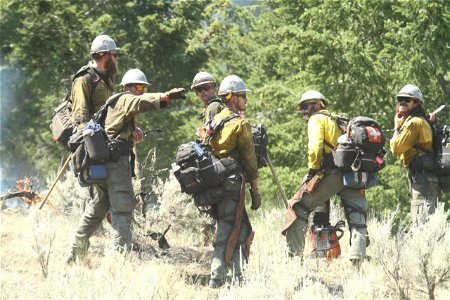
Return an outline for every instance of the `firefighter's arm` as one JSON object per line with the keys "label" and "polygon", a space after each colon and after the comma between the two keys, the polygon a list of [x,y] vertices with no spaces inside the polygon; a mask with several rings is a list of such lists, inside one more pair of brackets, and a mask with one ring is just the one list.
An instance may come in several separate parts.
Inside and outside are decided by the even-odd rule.
{"label": "firefighter's arm", "polygon": [[75,123],[79,124],[79,127],[83,128],[90,119],[90,113],[91,101],[90,97],[91,91],[91,87],[85,77],[82,76],[75,79],[73,83],[71,94],[72,104],[72,119]]}
{"label": "firefighter's arm", "polygon": [[312,116],[308,122],[308,168],[314,170],[319,170],[323,156],[323,151],[324,131],[323,124],[317,116]]}
{"label": "firefighter's arm", "polygon": [[390,141],[390,147],[392,152],[397,156],[399,156],[414,147],[415,142],[418,138],[418,133],[419,135],[418,129],[414,121],[405,123],[401,128],[401,131],[396,132],[393,137]]}

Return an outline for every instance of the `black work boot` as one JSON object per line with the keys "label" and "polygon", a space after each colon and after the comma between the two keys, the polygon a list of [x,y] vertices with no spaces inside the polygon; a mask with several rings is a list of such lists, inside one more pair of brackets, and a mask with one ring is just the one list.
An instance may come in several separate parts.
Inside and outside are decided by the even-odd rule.
{"label": "black work boot", "polygon": [[72,263],[76,262],[76,255],[72,253],[71,254],[67,256],[65,262],[67,265],[71,265]]}
{"label": "black work boot", "polygon": [[356,271],[360,271],[361,267],[362,261],[361,259],[350,259],[351,262],[353,267],[354,267]]}
{"label": "black work boot", "polygon": [[210,288],[216,289],[222,287],[225,283],[225,281],[223,280],[214,279],[210,279],[208,284]]}

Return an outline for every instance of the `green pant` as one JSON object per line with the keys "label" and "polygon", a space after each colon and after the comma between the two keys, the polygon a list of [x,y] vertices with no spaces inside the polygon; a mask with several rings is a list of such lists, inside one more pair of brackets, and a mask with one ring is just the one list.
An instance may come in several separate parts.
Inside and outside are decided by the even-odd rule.
{"label": "green pant", "polygon": [[[228,237],[229,237],[234,227],[235,213],[239,201],[241,185],[242,180],[240,175],[231,175],[224,181],[223,185],[225,189],[225,195],[223,199],[215,205],[217,225],[216,240],[214,244],[214,248],[211,266],[211,279],[218,281],[224,281],[228,272],[228,268],[225,262],[225,255]],[[246,245],[246,238],[249,233],[248,219],[243,217],[237,243],[234,252],[232,262],[232,268],[233,276],[240,277],[242,273],[242,262],[246,262],[247,258],[245,255]]]}
{"label": "green pant", "polygon": [[348,220],[351,233],[350,240],[351,245],[350,250],[350,259],[364,259],[366,255],[366,241],[368,236],[366,222],[366,214],[368,203],[363,193],[356,189],[347,188],[343,184],[343,174],[335,168],[325,172],[325,174],[316,190],[310,194],[304,193],[300,201],[294,204],[293,209],[297,216],[297,218],[291,226],[286,230],[286,238],[289,251],[292,255],[302,255],[305,243],[305,237],[307,229],[307,223],[310,212],[319,206],[323,205],[331,197],[337,194],[342,200]]}
{"label": "green pant", "polygon": [[415,171],[410,169],[408,173],[409,189],[411,197],[410,210],[412,223],[415,225],[422,223],[427,220],[428,215],[434,213],[440,196],[440,191],[439,180],[434,172],[427,170],[419,170]]}
{"label": "green pant", "polygon": [[91,187],[91,194],[92,198],[82,216],[72,244],[72,255],[84,255],[89,246],[89,239],[100,225],[109,209],[111,213],[114,245],[117,249],[130,248],[132,240],[131,227],[133,204],[133,189],[131,179],[131,169],[128,155],[122,155],[118,162],[111,162],[106,164],[108,173],[108,176],[105,183],[96,184]]}

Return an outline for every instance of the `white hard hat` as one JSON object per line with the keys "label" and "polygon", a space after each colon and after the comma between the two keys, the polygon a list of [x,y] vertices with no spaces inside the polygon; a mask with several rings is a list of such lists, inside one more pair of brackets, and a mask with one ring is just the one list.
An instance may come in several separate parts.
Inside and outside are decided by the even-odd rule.
{"label": "white hard hat", "polygon": [[106,35],[99,35],[93,40],[90,53],[93,54],[103,52],[108,52],[113,50],[117,50],[121,49],[117,47],[115,42],[110,36]]}
{"label": "white hard hat", "polygon": [[145,75],[141,70],[137,69],[129,69],[124,75],[120,84],[122,86],[124,86],[128,84],[143,84],[148,85],[147,79]]}
{"label": "white hard hat", "polygon": [[252,90],[247,89],[245,83],[239,76],[235,75],[229,75],[223,79],[220,85],[218,95],[223,96],[232,93],[234,94],[242,92],[248,92]]}
{"label": "white hard hat", "polygon": [[414,98],[422,102],[423,103],[424,102],[422,93],[420,89],[415,85],[411,84],[406,84],[408,85],[403,86],[401,90],[399,92],[396,97],[398,98],[401,97],[405,97]]}
{"label": "white hard hat", "polygon": [[216,84],[216,82],[212,75],[207,72],[202,71],[198,73],[197,73],[194,78],[191,87],[191,89],[193,89],[198,86],[201,85],[208,83],[212,83]]}
{"label": "white hard hat", "polygon": [[299,104],[300,105],[305,102],[311,102],[315,100],[320,100],[324,102],[325,105],[327,102],[327,100],[323,94],[317,91],[313,90],[309,90],[302,94],[302,95],[300,99]]}

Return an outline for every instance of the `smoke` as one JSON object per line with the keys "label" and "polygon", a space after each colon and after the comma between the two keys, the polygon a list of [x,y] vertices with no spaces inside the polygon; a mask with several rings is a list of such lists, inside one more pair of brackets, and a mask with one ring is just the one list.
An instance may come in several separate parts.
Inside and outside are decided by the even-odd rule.
{"label": "smoke", "polygon": [[10,121],[8,117],[14,104],[11,88],[12,84],[17,81],[20,76],[20,72],[15,68],[7,64],[2,54],[0,52],[0,193],[2,194],[6,192],[9,188],[13,186],[17,177],[14,176],[14,170],[5,169],[5,162],[10,155],[8,155],[8,149],[6,149],[4,141],[5,135],[5,125]]}

